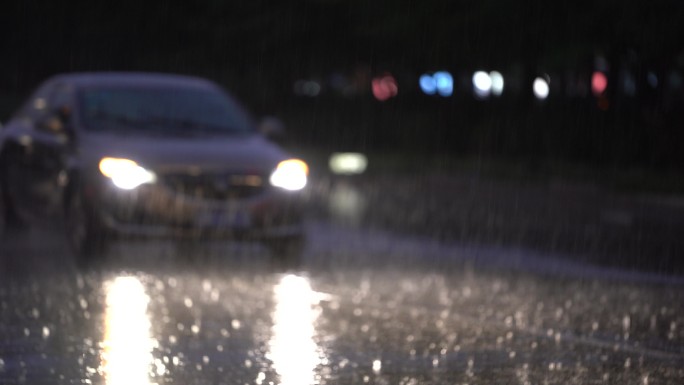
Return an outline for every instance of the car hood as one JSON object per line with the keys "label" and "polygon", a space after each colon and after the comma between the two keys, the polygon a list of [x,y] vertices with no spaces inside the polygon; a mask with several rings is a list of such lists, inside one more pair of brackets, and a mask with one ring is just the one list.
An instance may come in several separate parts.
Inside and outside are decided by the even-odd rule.
{"label": "car hood", "polygon": [[178,172],[199,173],[219,171],[257,172],[262,173],[269,172],[281,161],[289,156],[277,146],[258,135],[219,137],[190,137],[124,136],[101,133],[93,133],[82,136],[79,143],[80,155],[84,162],[95,167],[103,157],[127,158],[135,161],[142,166],[157,172]]}

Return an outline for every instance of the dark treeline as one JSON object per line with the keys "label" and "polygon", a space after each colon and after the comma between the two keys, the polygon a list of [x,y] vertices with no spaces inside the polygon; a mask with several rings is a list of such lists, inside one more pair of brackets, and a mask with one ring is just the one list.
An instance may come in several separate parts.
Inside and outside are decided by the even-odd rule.
{"label": "dark treeline", "polygon": [[[2,120],[34,86],[53,73],[98,70],[133,70],[175,72],[209,77],[223,84],[242,99],[256,115],[276,114],[284,118],[294,137],[311,144],[352,148],[417,148],[422,150],[542,159],[553,158],[593,162],[674,167],[684,165],[684,153],[676,144],[684,142],[681,92],[665,92],[667,75],[674,72],[684,73],[684,3],[677,0],[640,2],[619,0],[556,2],[536,0],[508,2],[490,0],[468,1],[325,0],[275,1],[130,1],[106,2],[76,0],[66,2],[44,1],[18,1],[4,5],[0,29],[3,56],[0,60],[0,88]],[[429,98],[419,93],[416,79],[421,72],[442,69],[465,73],[482,68],[516,74],[517,92],[513,83],[501,99],[480,102],[462,90],[469,88],[469,79],[457,81],[454,98]],[[528,85],[542,73],[565,75],[570,72],[589,79],[599,56],[608,62],[607,110],[599,109],[591,94],[583,98],[550,97],[544,104],[536,102]],[[398,97],[380,104],[370,94],[370,78],[386,71],[395,74],[401,90]],[[343,96],[325,88],[332,73],[368,84],[364,92]],[[292,84],[298,79],[319,79],[324,87],[318,98],[294,97]],[[634,98],[624,98],[617,87],[620,71],[632,71],[638,82]],[[644,84],[648,71],[662,79],[657,87],[650,89]],[[564,95],[563,79],[559,88],[551,90]]]}

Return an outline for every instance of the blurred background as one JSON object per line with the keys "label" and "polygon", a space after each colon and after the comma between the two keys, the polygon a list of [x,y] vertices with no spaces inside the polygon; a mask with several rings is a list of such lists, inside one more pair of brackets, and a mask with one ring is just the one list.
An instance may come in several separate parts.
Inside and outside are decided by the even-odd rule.
{"label": "blurred background", "polygon": [[[276,115],[286,123],[293,141],[301,147],[337,150],[401,152],[404,163],[429,162],[423,155],[446,154],[448,159],[506,160],[492,166],[504,167],[512,161],[533,173],[572,172],[568,163],[607,169],[611,175],[616,167],[676,172],[684,163],[684,153],[678,149],[683,138],[684,8],[679,1],[659,0],[646,4],[613,0],[551,4],[533,0],[521,2],[477,1],[395,1],[319,0],[227,2],[210,0],[196,3],[180,1],[158,2],[121,1],[110,4],[78,0],[65,4],[46,1],[16,2],[7,5],[1,25],[3,58],[0,62],[0,119],[5,120],[32,88],[49,76],[59,72],[120,70],[157,71],[199,75],[218,81],[245,103],[255,116]],[[678,179],[658,182],[668,188],[681,187]]]}
{"label": "blurred background", "polygon": [[679,0],[619,1],[372,0],[124,1],[72,1],[16,1],[3,5],[0,22],[0,121],[4,123],[39,83],[56,73],[90,71],[142,71],[179,73],[210,78],[235,95],[255,117],[286,128],[286,148],[310,164],[305,227],[309,238],[300,267],[274,267],[263,247],[226,242],[122,241],[101,264],[83,269],[74,264],[62,233],[35,227],[0,239],[0,383],[276,383],[291,384],[578,383],[682,384],[684,377],[684,197],[684,2]]}

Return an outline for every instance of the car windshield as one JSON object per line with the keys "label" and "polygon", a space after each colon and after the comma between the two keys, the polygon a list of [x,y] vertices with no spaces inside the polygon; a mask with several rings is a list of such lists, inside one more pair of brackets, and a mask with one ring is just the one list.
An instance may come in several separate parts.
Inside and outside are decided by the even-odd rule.
{"label": "car windshield", "polygon": [[249,119],[240,107],[223,94],[212,90],[181,88],[159,88],[113,87],[111,88],[95,88],[83,90],[80,94],[81,118],[87,130],[113,130],[130,132],[132,130],[143,133],[184,135],[207,134],[245,134],[253,131]]}

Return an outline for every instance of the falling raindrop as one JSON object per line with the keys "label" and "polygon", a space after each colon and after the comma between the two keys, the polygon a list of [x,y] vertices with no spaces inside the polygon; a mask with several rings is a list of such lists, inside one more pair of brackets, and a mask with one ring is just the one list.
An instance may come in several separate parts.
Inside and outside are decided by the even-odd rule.
{"label": "falling raindrop", "polygon": [[156,360],[155,363],[156,374],[159,376],[160,376],[164,375],[166,371],[166,367],[160,360]]}
{"label": "falling raindrop", "polygon": [[382,364],[380,360],[374,360],[372,364],[372,368],[374,373],[378,374],[381,370],[382,366]]}
{"label": "falling raindrop", "polygon": [[212,286],[211,282],[208,280],[204,280],[203,279],[202,284],[203,291],[208,292],[211,290]]}
{"label": "falling raindrop", "polygon": [[213,289],[211,292],[210,297],[211,301],[216,302],[219,300],[220,296],[220,294],[218,290],[217,289]]}

